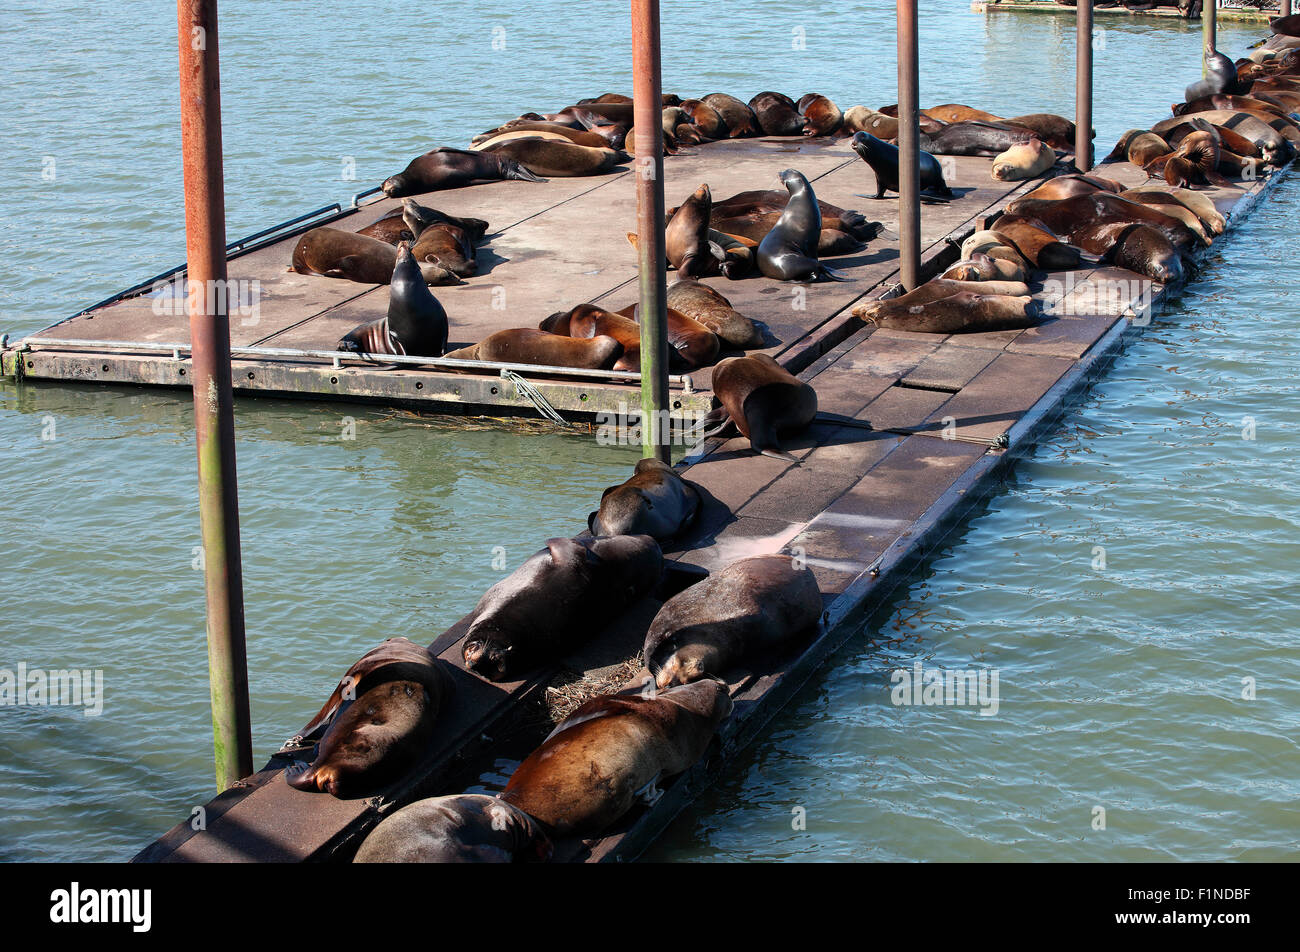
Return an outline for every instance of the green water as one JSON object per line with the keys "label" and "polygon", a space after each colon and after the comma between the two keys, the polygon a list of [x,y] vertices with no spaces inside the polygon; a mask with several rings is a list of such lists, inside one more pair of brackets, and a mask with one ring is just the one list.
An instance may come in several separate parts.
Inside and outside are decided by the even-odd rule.
{"label": "green water", "polygon": [[[1095,393],[906,594],[838,655],[720,785],[673,826],[656,858],[1204,858],[1278,855],[1296,840],[1294,527],[1296,372],[1293,230],[1300,198],[1290,182],[1229,242],[1180,305],[1137,341]],[[0,383],[4,518],[0,520],[0,668],[102,669],[107,703],[98,718],[67,707],[0,707],[0,859],[124,860],[212,794],[212,773],[189,395],[181,392],[26,385]],[[341,671],[373,643],[396,634],[430,641],[500,576],[494,556],[514,567],[551,535],[575,533],[605,486],[623,478],[635,454],[576,434],[475,428],[369,407],[241,399],[237,419],[254,736],[258,763],[313,714]],[[331,7],[223,2],[222,71],[229,234],[234,238],[370,186],[434,144],[456,144],[516,113],[631,85],[626,3],[475,3],[473,19],[390,1]],[[174,5],[156,0],[118,5],[0,1],[0,168],[7,170],[0,207],[0,331],[26,334],[183,259]],[[787,3],[663,3],[665,87],[687,93],[821,90],[843,104],[894,101],[893,5],[837,3],[832,11],[793,13]],[[965,0],[928,4],[922,18],[923,101],[965,101],[1002,114],[1071,110],[1073,22],[1067,17],[970,15]],[[1179,25],[1138,20],[1106,27],[1096,54],[1098,151],[1126,128],[1160,117],[1197,70],[1198,34]],[[996,664],[1003,674],[1000,715],[890,706],[887,673],[918,658],[942,667]],[[1255,32],[1223,24],[1221,45],[1235,53]],[[1241,676],[1258,678],[1257,700],[1239,701]],[[1108,807],[1108,831],[1090,830],[1095,805]],[[1257,417],[1257,439],[1239,439],[1243,415]],[[807,831],[790,830],[792,807],[807,809]],[[1104,573],[1089,568],[1097,544],[1110,553]]]}

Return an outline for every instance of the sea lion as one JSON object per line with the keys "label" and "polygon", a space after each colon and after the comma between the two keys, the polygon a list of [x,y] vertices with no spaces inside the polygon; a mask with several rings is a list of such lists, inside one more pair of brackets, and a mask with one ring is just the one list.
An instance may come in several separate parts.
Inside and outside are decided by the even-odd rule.
{"label": "sea lion", "polygon": [[1021,262],[997,258],[984,253],[975,253],[969,258],[956,262],[940,275],[941,279],[957,280],[967,282],[1013,281],[1024,282],[1026,275],[1025,268]]}
{"label": "sea lion", "polygon": [[413,228],[418,226],[419,232],[435,224],[447,224],[452,225],[464,231],[472,241],[479,241],[483,239],[490,225],[487,221],[475,218],[454,216],[420,204],[410,197],[403,197],[401,201],[401,215]]}
{"label": "sea lion", "polygon": [[[738,220],[772,213],[779,217],[788,205],[789,191],[773,190],[747,190],[721,201],[714,201],[711,216],[711,226],[724,233],[754,238],[755,242],[760,241],[770,227],[755,236],[743,231],[734,231],[726,225]],[[824,229],[834,229],[865,242],[877,236],[881,227],[879,222],[869,220],[859,212],[840,208],[818,199],[817,204],[822,217]],[[675,208],[667,213],[673,214]]]}
{"label": "sea lion", "polygon": [[638,797],[655,798],[660,779],[686,771],[703,756],[717,728],[733,708],[726,684],[707,679],[646,695],[627,693],[596,697],[582,704],[516,769],[500,798],[538,820],[556,837],[597,835],[629,811]]}
{"label": "sea lion", "polygon": [[1101,191],[1056,201],[1045,201],[1025,198],[1011,202],[1006,209],[1005,219],[1010,220],[1018,216],[1044,225],[1053,232],[1078,247],[1095,254],[1104,254],[1114,236],[1131,224],[1143,223],[1158,228],[1183,252],[1189,253],[1197,243],[1197,236],[1181,222],[1152,207],[1132,202],[1112,193]]}
{"label": "sea lion", "polygon": [[1049,146],[1066,151],[1073,151],[1075,146],[1076,128],[1074,123],[1060,116],[1053,114],[1037,113],[1014,117],[1006,120],[1009,124],[1023,126],[1033,130],[1038,137]]}
{"label": "sea lion", "polygon": [[[1226,229],[1226,220],[1215,206],[1212,200],[1202,193],[1155,183],[1150,183],[1128,191],[1139,194],[1151,192],[1167,194],[1175,199],[1197,215],[1209,233],[1213,235],[1222,234]],[[1124,197],[1130,197],[1125,193],[1120,194]]]}
{"label": "sea lion", "polygon": [[1190,125],[1197,120],[1230,129],[1252,142],[1257,147],[1260,156],[1269,164],[1279,167],[1289,161],[1295,152],[1284,135],[1264,121],[1247,113],[1223,110],[1205,111],[1189,117],[1174,117],[1155,124],[1151,131],[1167,139],[1181,126]]}
{"label": "sea lion", "polygon": [[1139,166],[1144,167],[1154,159],[1172,152],[1173,148],[1165,139],[1147,130],[1133,129],[1124,133],[1108,157],[1111,160],[1127,161]]}
{"label": "sea lion", "polygon": [[622,353],[611,369],[622,371],[640,372],[640,327],[636,322],[628,318],[589,304],[581,304],[566,312],[558,312],[543,320],[539,325],[540,330],[580,339],[590,339],[603,336],[614,338],[622,347]]}
{"label": "sea lion", "polygon": [[358,229],[357,234],[366,235],[396,246],[403,241],[414,242],[427,225],[415,212],[415,208],[409,208],[404,204],[411,199],[404,199],[403,204],[368,226]]}
{"label": "sea lion", "polygon": [[690,683],[707,676],[719,676],[761,654],[779,650],[816,627],[822,612],[822,597],[812,570],[796,565],[790,556],[775,554],[738,560],[665,601],[649,627],[644,643],[643,656],[660,690],[674,683]]}
{"label": "sea lion", "polygon": [[408,243],[404,242],[398,247],[396,264],[390,282],[389,304],[385,318],[359,325],[337,342],[336,350],[375,354],[389,354],[440,357],[445,349],[448,333],[448,319],[443,307],[429,290]]}
{"label": "sea lion", "polygon": [[811,423],[817,412],[817,397],[813,388],[790,373],[766,353],[723,359],[714,369],[712,383],[715,395],[722,405],[706,417],[706,424],[712,428],[707,435],[723,433],[733,424],[741,435],[748,438],[754,451],[766,456],[797,463],[797,459],[781,448],[780,438],[801,431]]}
{"label": "sea lion", "polygon": [[1036,137],[1032,129],[1007,123],[994,123],[969,120],[952,123],[931,134],[922,132],[919,137],[918,148],[934,155],[982,155],[995,156],[1011,147]]}
{"label": "sea lion", "polygon": [[1141,223],[1132,227],[1123,232],[1108,256],[1113,264],[1167,285],[1181,283],[1186,276],[1181,255],[1168,238],[1157,229]]}
{"label": "sea lion", "polygon": [[499,363],[514,363],[569,367],[581,369],[609,369],[622,354],[622,346],[613,337],[599,336],[589,339],[578,339],[529,328],[513,328],[495,332],[476,344],[448,352],[443,356],[453,359],[478,360]]}
{"label": "sea lion", "polygon": [[753,322],[733,309],[727,299],[712,287],[695,280],[680,278],[667,288],[667,308],[677,311],[707,327],[727,346],[744,350],[763,347],[763,336]]}
{"label": "sea lion", "polygon": [[612,144],[607,137],[597,132],[576,129],[564,123],[528,120],[513,120],[507,124],[474,137],[471,148],[487,143],[505,134],[518,134],[517,137],[531,133],[538,133],[562,136],[577,144],[592,147],[620,148],[622,144],[621,138],[618,144]]}
{"label": "sea lion", "polygon": [[[709,366],[716,360],[720,347],[720,340],[707,326],[669,307],[666,320],[670,362],[678,372]],[[621,309],[617,314],[639,321],[640,304],[636,303]]]}
{"label": "sea lion", "polygon": [[[293,250],[291,268],[295,273],[345,279],[368,284],[388,284],[398,264],[398,249],[382,240],[337,228],[321,226],[309,230],[300,237]],[[453,285],[463,283],[449,269],[433,264],[421,264],[419,270],[425,283],[432,285]]]}
{"label": "sea lion", "polygon": [[1123,191],[1123,187],[1120,183],[1099,176],[1075,173],[1051,178],[1026,194],[1024,198],[1049,199],[1059,199],[1099,191],[1109,191],[1117,194]]}
{"label": "sea lion", "polygon": [[648,535],[577,539],[554,538],[514,572],[488,589],[476,607],[462,649],[467,668],[492,681],[511,681],[534,667],[559,659],[588,639],[658,583],[664,562],[658,543]]}
{"label": "sea lion", "polygon": [[[852,135],[851,146],[860,158],[870,166],[875,176],[877,188],[876,199],[884,198],[886,190],[898,192],[899,149],[866,132],[859,132]],[[953,194],[944,179],[941,166],[933,156],[921,150],[919,154],[920,184],[922,197],[940,201],[949,201]]]}
{"label": "sea lion", "polygon": [[510,179],[537,182],[545,181],[509,156],[488,152],[476,152],[440,146],[411,161],[403,171],[385,180],[380,189],[389,197],[400,197],[439,190],[463,187],[478,181],[506,180]]}
{"label": "sea lion", "polygon": [[630,102],[607,102],[603,103],[588,103],[566,107],[559,112],[560,117],[572,116],[590,130],[599,125],[613,124],[631,128],[634,121],[634,105]]}
{"label": "sea lion", "polygon": [[1048,271],[1061,270],[1076,270],[1089,262],[1080,249],[1073,246],[1044,224],[1020,219],[1005,214],[996,221],[991,229],[1002,242],[1011,246],[1033,267]]}
{"label": "sea lion", "polygon": [[441,223],[430,226],[422,231],[412,250],[416,262],[440,265],[460,277],[469,277],[477,274],[477,266],[473,244],[464,230],[448,223]]}
{"label": "sea lion", "polygon": [[1176,218],[1197,234],[1204,246],[1211,245],[1212,236],[1207,232],[1203,223],[1198,216],[1180,202],[1171,193],[1152,191],[1126,191],[1119,194],[1121,198],[1138,203],[1152,206],[1164,214]]}
{"label": "sea lion", "polygon": [[620,485],[608,487],[603,493],[598,511],[591,513],[588,520],[589,530],[596,536],[648,535],[661,542],[676,536],[694,521],[700,508],[700,496],[695,487],[684,479],[669,465],[653,458],[645,458],[638,462],[632,476]]}
{"label": "sea lion", "polygon": [[538,823],[521,810],[493,796],[467,793],[421,800],[403,807],[382,820],[361,844],[354,858],[354,863],[501,863],[532,860],[545,861],[552,855],[553,845]]}
{"label": "sea lion", "polygon": [[681,102],[680,109],[687,114],[692,122],[702,135],[711,140],[723,139],[729,137],[729,130],[725,119],[715,107],[698,99],[692,99]]}
{"label": "sea lion", "polygon": [[992,178],[999,181],[1019,181],[1040,176],[1056,163],[1056,155],[1053,149],[1037,138],[1032,138],[1026,142],[1012,146],[995,157],[991,170]]}
{"label": "sea lion", "polygon": [[955,334],[1017,329],[1033,326],[1038,321],[1039,307],[1030,295],[983,294],[977,291],[960,291],[956,293],[913,304],[903,303],[906,296],[889,300],[875,301],[853,308],[854,315],[867,322],[881,327],[923,333]]}
{"label": "sea lion", "polygon": [[537,175],[556,177],[588,176],[606,172],[627,159],[625,154],[609,149],[588,147],[563,139],[523,138],[486,144],[483,148],[486,153],[494,155],[506,155]]}
{"label": "sea lion", "polygon": [[804,117],[805,123],[803,135],[807,137],[820,137],[834,135],[841,128],[843,121],[843,114],[833,101],[823,95],[810,93],[801,98],[797,104],[797,111]]}
{"label": "sea lion", "polygon": [[684,277],[695,278],[719,273],[720,264],[726,257],[720,245],[709,240],[710,218],[712,203],[711,192],[707,184],[701,184],[677,210],[668,222],[664,234],[666,252],[669,263]]}
{"label": "sea lion", "polygon": [[297,789],[324,791],[342,799],[370,795],[397,779],[424,753],[450,682],[437,660],[426,649],[404,638],[392,638],[370,651],[350,667],[320,711],[300,733],[307,739],[324,727],[312,764],[298,763],[285,771],[286,782]]}
{"label": "sea lion", "polygon": [[763,238],[758,247],[757,260],[759,269],[764,276],[778,280],[808,282],[824,277],[836,280],[850,280],[838,272],[821,264],[816,257],[822,230],[822,218],[816,197],[806,178],[796,170],[788,169],[779,174],[789,193],[789,200],[777,223]]}
{"label": "sea lion", "polygon": [[1236,66],[1227,56],[1215,50],[1212,54],[1204,57],[1203,66],[1206,73],[1205,78],[1189,85],[1185,91],[1185,101],[1189,102],[1209,95],[1234,94],[1245,91],[1238,77]]}
{"label": "sea lion", "polygon": [[1172,111],[1175,116],[1191,115],[1201,112],[1217,110],[1240,111],[1255,113],[1265,113],[1275,117],[1287,117],[1292,110],[1286,105],[1273,99],[1268,93],[1261,91],[1258,96],[1212,95],[1172,106]]}
{"label": "sea lion", "polygon": [[756,117],[763,134],[767,136],[798,136],[803,133],[806,123],[805,118],[800,115],[794,101],[783,94],[769,91],[756,94],[747,104]]}
{"label": "sea lion", "polygon": [[993,258],[1010,262],[1023,267],[1030,264],[1012,244],[992,230],[984,230],[975,232],[962,242],[961,254],[964,259],[969,259],[978,254],[985,254]]}
{"label": "sea lion", "polygon": [[721,93],[712,93],[700,98],[702,102],[716,110],[726,122],[728,138],[756,137],[762,134],[757,117],[749,106],[735,97]]}

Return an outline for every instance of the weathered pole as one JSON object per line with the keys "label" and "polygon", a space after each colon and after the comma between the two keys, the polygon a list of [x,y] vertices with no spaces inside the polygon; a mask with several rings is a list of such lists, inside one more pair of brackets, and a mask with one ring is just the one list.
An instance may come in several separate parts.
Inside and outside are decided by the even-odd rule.
{"label": "weathered pole", "polygon": [[1217,0],[1204,0],[1202,15],[1203,37],[1203,77],[1208,75],[1207,60],[1217,49]]}
{"label": "weathered pole", "polygon": [[632,0],[633,84],[638,237],[642,454],[670,463],[670,435],[667,424],[668,392],[668,359],[666,289],[666,250],[664,236],[664,218],[662,98],[659,1],[655,0]]}
{"label": "weathered pole", "polygon": [[186,218],[187,279],[199,484],[200,516],[206,588],[209,670],[217,785],[220,791],[253,772],[238,509],[228,307],[216,0],[177,0],[182,144]]}
{"label": "weathered pole", "polygon": [[920,246],[919,99],[919,61],[917,0],[897,0],[898,73],[899,218],[900,252],[900,278],[905,291],[914,290],[920,282]]}
{"label": "weathered pole", "polygon": [[1076,109],[1075,166],[1079,172],[1086,173],[1092,169],[1093,61],[1092,35],[1093,31],[1093,11],[1091,2],[1080,2],[1076,7]]}
{"label": "weathered pole", "polygon": [[1292,15],[1292,0],[1280,0],[1279,17],[1284,17]]}

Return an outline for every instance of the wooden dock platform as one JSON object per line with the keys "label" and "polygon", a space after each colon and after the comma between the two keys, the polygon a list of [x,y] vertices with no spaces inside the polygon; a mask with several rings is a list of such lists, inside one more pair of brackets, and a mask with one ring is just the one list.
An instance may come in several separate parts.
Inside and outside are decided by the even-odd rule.
{"label": "wooden dock platform", "polygon": [[[580,651],[520,682],[492,685],[464,670],[460,654],[468,618],[435,639],[430,648],[455,672],[455,692],[424,764],[379,797],[350,801],[292,789],[281,776],[288,763],[311,757],[312,738],[295,738],[257,774],[208,803],[204,830],[185,820],[139,854],[137,861],[337,861],[349,859],[368,831],[393,810],[420,797],[502,787],[502,763],[521,759],[549,729],[540,702],[553,679],[605,675],[636,658],[648,624],[664,600],[702,574],[742,557],[781,551],[804,558],[817,577],[826,613],[812,642],[766,667],[730,672],[734,710],[701,763],[666,783],[659,801],[635,809],[602,837],[557,842],[557,861],[588,862],[635,859],[712,778],[753,738],[815,670],[984,497],[1123,345],[1134,315],[1157,313],[1171,290],[1107,266],[1051,275],[1035,289],[1055,318],[1027,330],[944,336],[863,327],[847,309],[858,298],[889,293],[898,251],[889,240],[877,240],[862,254],[840,261],[856,282],[812,286],[803,312],[791,306],[791,287],[761,280],[714,281],[742,312],[764,321],[781,342],[770,349],[818,390],[821,417],[791,449],[802,465],[752,454],[744,440],[711,439],[696,447],[678,467],[701,489],[705,508],[687,537],[664,549],[670,564],[665,583]],[[634,300],[634,260],[621,234],[631,216],[632,184],[616,174],[593,185],[590,179],[557,184],[564,200],[545,205],[540,186],[502,182],[502,208],[505,189],[536,201],[497,231],[491,247],[506,261],[485,278],[504,282],[513,263],[538,280],[518,306],[539,317],[580,297],[619,306]],[[670,203],[707,180],[718,196],[775,181],[777,170],[793,165],[808,173],[820,198],[883,220],[893,231],[892,203],[862,199],[873,190],[870,171],[841,145],[758,140],[701,147],[697,155],[671,162]],[[932,265],[955,253],[944,236],[965,234],[1033,182],[1012,189],[991,180],[987,159],[959,159],[956,185],[966,193],[950,206],[924,206],[922,226]],[[301,344],[320,344],[358,321],[387,294],[382,287],[331,302],[296,286],[294,276],[281,293],[299,296],[297,321],[247,333]],[[603,241],[580,237],[580,253],[611,262],[566,284],[553,273],[569,247],[543,235],[547,219],[554,230],[602,229]],[[1232,226],[1286,170],[1259,181],[1209,192]],[[481,279],[444,295],[460,341],[486,286]],[[438,195],[437,203],[452,213],[484,216],[489,186]],[[1146,174],[1125,162],[1099,168],[1097,173],[1137,185]],[[88,359],[43,348],[21,355],[37,361]],[[363,226],[388,207],[379,202],[350,219]],[[397,371],[389,375],[429,380],[424,371]],[[321,696],[329,691],[332,673],[319,673]],[[698,393],[707,394],[707,374],[701,374]]]}
{"label": "wooden dock platform", "polygon": [[[1044,0],[972,0],[971,7],[972,12],[986,14],[1023,12],[1074,15],[1076,8]],[[1149,17],[1180,20],[1190,23],[1200,23],[1200,18],[1186,19],[1175,7],[1160,7],[1147,10],[1132,10],[1118,4],[1111,7],[1094,7],[1094,17]],[[1265,10],[1251,7],[1219,6],[1216,15],[1218,20],[1254,23],[1266,23],[1280,14],[1277,7]]]}

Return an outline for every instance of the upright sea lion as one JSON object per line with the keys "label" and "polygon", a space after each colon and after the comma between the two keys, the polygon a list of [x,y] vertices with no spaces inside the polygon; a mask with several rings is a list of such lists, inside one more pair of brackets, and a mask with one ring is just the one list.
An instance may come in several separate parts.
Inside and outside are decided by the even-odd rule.
{"label": "upright sea lion", "polygon": [[[851,148],[871,167],[876,179],[877,188],[876,199],[883,199],[887,190],[898,192],[899,149],[866,132],[857,132],[851,138]],[[922,197],[934,200],[949,201],[953,194],[944,179],[941,166],[933,155],[919,151],[920,181]]]}
{"label": "upright sea lion", "polygon": [[727,686],[710,678],[647,695],[628,693],[596,697],[579,706],[515,771],[500,798],[540,821],[556,837],[595,835],[608,827],[630,810],[638,796],[649,799],[655,796],[660,779],[680,773],[699,761],[722,720],[732,711]]}
{"label": "upright sea lion", "polygon": [[581,304],[566,312],[558,312],[549,316],[538,325],[541,330],[580,339],[591,339],[602,336],[614,338],[622,347],[622,353],[611,369],[622,371],[640,372],[640,327],[634,320],[589,304]]}
{"label": "upright sea lion", "polygon": [[370,651],[350,667],[318,714],[301,732],[306,739],[325,726],[311,766],[300,763],[286,771],[286,781],[296,789],[325,791],[342,799],[373,794],[401,776],[423,754],[450,683],[437,660],[426,649],[403,638],[392,638]]}
{"label": "upright sea lion", "polygon": [[1000,181],[1018,181],[1038,177],[1052,167],[1056,161],[1056,155],[1053,149],[1036,137],[1024,143],[1012,146],[994,158],[991,174],[994,179]]}
{"label": "upright sea lion", "polygon": [[448,223],[439,223],[424,229],[412,250],[415,261],[422,263],[427,262],[442,266],[460,277],[469,277],[478,274],[473,243],[463,229]]}
{"label": "upright sea lion", "polygon": [[758,267],[764,276],[778,280],[791,281],[812,281],[822,277],[838,280],[849,280],[838,272],[821,264],[816,258],[822,231],[822,218],[816,197],[806,178],[796,170],[786,169],[779,176],[789,192],[789,200],[777,223],[763,238],[758,247],[757,256]]}
{"label": "upright sea lion", "polygon": [[780,438],[801,431],[811,423],[817,412],[817,397],[813,388],[790,373],[766,353],[723,359],[715,368],[712,381],[714,392],[722,406],[706,417],[706,424],[713,427],[709,435],[724,432],[731,424],[749,440],[753,449],[763,455],[796,462],[792,455],[781,449]]}
{"label": "upright sea lion", "polygon": [[822,597],[813,572],[806,567],[796,567],[791,557],[784,555],[765,555],[736,561],[664,602],[647,631],[642,654],[660,689],[675,683],[690,683],[710,675],[717,677],[763,653],[779,650],[816,627],[822,612]]}
{"label": "upright sea lion", "polygon": [[445,357],[453,359],[478,360],[499,363],[518,363],[569,367],[583,369],[608,369],[622,355],[622,346],[612,337],[600,336],[585,340],[563,336],[529,328],[513,328],[495,332],[476,344],[446,353]]}
{"label": "upright sea lion", "polygon": [[494,155],[506,155],[537,175],[560,177],[589,176],[608,171],[627,158],[625,154],[610,149],[592,148],[561,139],[524,138],[497,142],[483,146],[485,152]]}
{"label": "upright sea lion", "polygon": [[388,178],[381,184],[381,189],[388,197],[398,197],[445,189],[458,188],[475,182],[512,179],[535,182],[546,181],[507,155],[440,147],[414,159],[402,172]]}
{"label": "upright sea lion", "polygon": [[703,183],[675,212],[665,227],[665,249],[669,263],[684,277],[695,278],[719,273],[720,265],[726,254],[716,242],[710,242],[709,236],[712,199],[709,186]]}
{"label": "upright sea lion", "polygon": [[647,535],[583,539],[554,538],[513,573],[490,588],[476,606],[462,650],[467,668],[492,681],[508,681],[539,665],[560,659],[602,628],[659,582],[664,558],[657,542]]}
{"label": "upright sea lion", "polygon": [[[398,249],[382,240],[337,228],[321,226],[309,230],[300,237],[293,250],[291,270],[301,274],[313,274],[371,284],[388,284],[398,263]],[[449,269],[433,264],[422,264],[419,269],[425,283],[435,285],[451,285],[463,283]]]}
{"label": "upright sea lion", "polygon": [[553,850],[552,843],[538,823],[521,810],[494,796],[467,793],[421,800],[403,807],[385,818],[363,841],[354,858],[354,863],[500,863],[549,859]]}
{"label": "upright sea lion", "polygon": [[725,121],[729,138],[754,137],[761,135],[762,131],[757,117],[747,104],[732,96],[721,93],[714,93],[701,97],[701,101],[715,109]]}
{"label": "upright sea lion", "polygon": [[1235,94],[1243,91],[1235,64],[1226,56],[1216,50],[1211,55],[1204,57],[1203,66],[1206,72],[1205,78],[1187,86],[1185,93],[1185,101],[1192,101],[1208,95]]}
{"label": "upright sea lion", "polygon": [[608,487],[603,493],[598,511],[591,513],[588,520],[589,531],[598,536],[648,535],[661,542],[676,536],[694,520],[700,508],[700,496],[694,486],[685,480],[669,465],[653,458],[645,458],[638,462],[631,477],[620,485]]}
{"label": "upright sea lion", "polygon": [[763,346],[763,336],[753,322],[733,309],[727,299],[713,288],[696,280],[680,279],[667,287],[667,308],[677,311],[709,328],[722,342],[731,347],[742,349],[751,349]]}
{"label": "upright sea lion", "polygon": [[803,134],[807,137],[831,136],[838,132],[843,122],[843,114],[833,101],[823,95],[810,93],[801,98],[797,104],[797,111],[806,119]]}
{"label": "upright sea lion", "polygon": [[390,282],[389,306],[385,318],[363,324],[349,332],[337,344],[337,350],[376,354],[389,354],[440,357],[445,349],[448,333],[448,322],[445,310],[429,290],[408,243],[404,242],[398,247],[396,264]]}
{"label": "upright sea lion", "polygon": [[756,117],[764,135],[771,136],[798,136],[803,133],[806,123],[805,118],[799,114],[797,107],[793,100],[783,94],[769,91],[757,94],[747,104]]}

